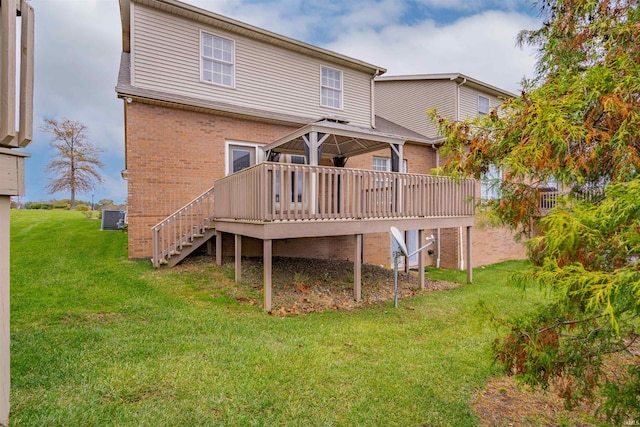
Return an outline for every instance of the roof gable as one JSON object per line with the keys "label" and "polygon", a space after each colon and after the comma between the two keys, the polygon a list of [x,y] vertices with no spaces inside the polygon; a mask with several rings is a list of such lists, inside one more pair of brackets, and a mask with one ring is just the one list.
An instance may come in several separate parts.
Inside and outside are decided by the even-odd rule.
{"label": "roof gable", "polygon": [[123,37],[123,52],[130,52],[130,3],[134,2],[214,27],[237,34],[327,61],[374,75],[380,75],[386,72],[385,68],[375,65],[300,41],[221,15],[175,0],[119,0],[121,14]]}

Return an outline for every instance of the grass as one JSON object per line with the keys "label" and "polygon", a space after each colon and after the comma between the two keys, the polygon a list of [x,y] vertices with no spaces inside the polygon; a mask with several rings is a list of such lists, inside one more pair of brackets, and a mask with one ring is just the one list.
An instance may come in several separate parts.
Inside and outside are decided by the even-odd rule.
{"label": "grass", "polygon": [[[481,308],[483,304],[504,315],[530,310],[544,298],[539,290],[520,291],[507,283],[510,273],[528,268],[524,262],[505,263],[474,271],[474,283],[452,290],[423,294],[394,309],[392,302],[357,311],[330,311],[303,316],[282,318],[265,314],[260,307],[238,302],[244,288],[233,285],[231,269],[206,266],[179,274],[169,271],[155,272],[148,261],[133,262],[126,259],[126,233],[99,231],[99,222],[86,219],[80,213],[61,211],[12,211],[11,365],[12,369],[11,426],[55,425],[60,426],[310,426],[474,426],[478,421],[469,406],[474,394],[500,369],[493,363],[489,348],[496,331]],[[464,272],[431,271],[427,274],[436,279],[465,281]]]}

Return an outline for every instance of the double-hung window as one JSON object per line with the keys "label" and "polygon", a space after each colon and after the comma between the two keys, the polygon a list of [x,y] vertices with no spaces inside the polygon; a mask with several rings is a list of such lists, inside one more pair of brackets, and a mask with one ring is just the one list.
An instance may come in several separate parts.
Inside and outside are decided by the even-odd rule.
{"label": "double-hung window", "polygon": [[391,165],[390,158],[378,157],[374,156],[373,159],[373,170],[376,171],[387,172],[391,170]]}
{"label": "double-hung window", "polygon": [[490,110],[490,103],[489,98],[479,95],[478,98],[478,116],[481,117],[486,115],[489,114]]}
{"label": "double-hung window", "polygon": [[223,86],[234,87],[235,83],[235,48],[234,41],[208,33],[201,32],[201,78],[203,81]]}
{"label": "double-hung window", "polygon": [[[372,169],[375,171],[384,172],[391,172],[391,158],[374,156],[373,159]],[[376,188],[384,187],[389,185],[389,179],[376,178],[375,185]],[[407,160],[403,158],[402,170],[406,172],[407,170]]]}
{"label": "double-hung window", "polygon": [[321,66],[321,106],[339,109],[343,109],[343,75],[342,71],[323,66]]}
{"label": "double-hung window", "polygon": [[[372,168],[374,171],[389,172],[391,171],[391,158],[374,156],[373,161]],[[403,159],[402,167],[404,172],[408,172],[407,160]]]}
{"label": "double-hung window", "polygon": [[[387,172],[391,171],[391,159],[389,158],[373,156],[373,161],[372,170],[380,172]],[[375,183],[375,188],[380,188],[388,186],[388,179],[378,178],[376,176]]]}

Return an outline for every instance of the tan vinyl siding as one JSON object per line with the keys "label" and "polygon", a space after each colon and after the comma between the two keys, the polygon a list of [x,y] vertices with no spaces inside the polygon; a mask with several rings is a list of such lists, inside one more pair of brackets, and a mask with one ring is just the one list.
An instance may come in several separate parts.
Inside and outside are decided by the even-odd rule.
{"label": "tan vinyl siding", "polygon": [[[366,73],[329,63],[278,47],[175,16],[142,5],[131,3],[134,8],[132,31],[132,82],[140,88],[180,95],[302,117],[320,117],[334,115],[346,118],[353,124],[369,127],[371,121],[370,76]],[[233,40],[235,44],[235,88],[224,87],[201,81],[200,70],[200,35],[202,31]],[[343,71],[343,109],[320,107],[320,70],[321,64]]]}
{"label": "tan vinyl siding", "polygon": [[478,96],[480,95],[489,99],[490,110],[501,104],[503,101],[496,97],[467,86],[463,85],[460,88],[460,119],[469,118],[474,118],[478,116]]}
{"label": "tan vinyl siding", "polygon": [[376,114],[389,120],[428,137],[438,137],[436,127],[428,116],[427,111],[435,108],[439,114],[453,119],[455,111],[455,83],[451,81],[431,81],[417,80],[415,81],[376,81],[375,86],[375,96]]}

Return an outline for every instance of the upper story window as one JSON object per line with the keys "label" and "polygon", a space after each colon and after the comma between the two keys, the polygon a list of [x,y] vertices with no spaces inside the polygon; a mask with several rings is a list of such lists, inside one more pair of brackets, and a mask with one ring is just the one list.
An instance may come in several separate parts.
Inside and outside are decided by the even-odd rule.
{"label": "upper story window", "polygon": [[201,35],[201,77],[203,81],[230,87],[234,87],[235,83],[235,46],[234,41],[229,39],[202,32]]}
{"label": "upper story window", "polygon": [[489,114],[490,110],[490,105],[489,98],[479,95],[478,98],[478,116],[481,117],[486,115]]}
{"label": "upper story window", "polygon": [[343,75],[342,71],[323,66],[321,68],[321,105],[327,107],[339,109],[343,109]]}
{"label": "upper story window", "polygon": [[482,174],[481,179],[481,200],[492,200],[501,198],[501,189],[500,187],[502,179],[502,173],[501,169],[492,164],[489,168],[487,172]]}

